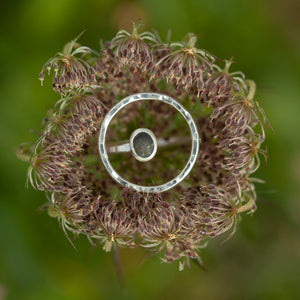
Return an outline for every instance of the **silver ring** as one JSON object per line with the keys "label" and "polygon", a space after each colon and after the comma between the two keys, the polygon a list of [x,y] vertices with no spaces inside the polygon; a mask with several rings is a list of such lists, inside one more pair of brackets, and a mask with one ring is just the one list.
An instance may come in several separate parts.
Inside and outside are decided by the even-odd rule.
{"label": "silver ring", "polygon": [[[100,129],[99,140],[99,151],[101,159],[105,167],[114,180],[115,180],[123,186],[130,189],[133,189],[139,192],[150,193],[159,193],[170,189],[183,180],[190,172],[196,161],[198,153],[200,141],[196,125],[189,112],[179,103],[169,96],[157,93],[138,93],[125,98],[118,103],[108,112],[103,121]],[[113,168],[108,158],[108,154],[106,148],[106,144],[105,140],[108,127],[113,118],[121,109],[127,105],[142,100],[157,100],[163,102],[172,106],[180,112],[188,124],[191,132],[192,140],[191,138],[192,145],[189,159],[183,170],[173,179],[164,184],[156,186],[143,186],[131,183],[120,176]]]}

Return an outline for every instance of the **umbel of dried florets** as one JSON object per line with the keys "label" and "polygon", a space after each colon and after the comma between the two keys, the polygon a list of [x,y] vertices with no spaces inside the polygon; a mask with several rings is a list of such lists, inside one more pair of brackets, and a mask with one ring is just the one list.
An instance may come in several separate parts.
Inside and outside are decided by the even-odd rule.
{"label": "umbel of dried florets", "polygon": [[248,90],[245,81],[245,75],[241,72],[229,72],[230,67],[233,62],[231,58],[229,61],[225,60],[225,66],[223,70],[218,65],[213,64],[214,71],[212,75],[208,77],[205,83],[205,87],[202,92],[202,97],[205,102],[212,106],[219,106],[221,102],[226,102],[233,92],[234,93],[238,92],[241,90]]}
{"label": "umbel of dried florets", "polygon": [[[256,208],[256,197],[254,181],[251,176],[260,166],[260,155],[267,157],[266,151],[261,149],[265,136],[264,126],[266,122],[265,114],[255,98],[255,83],[240,72],[229,71],[233,60],[224,60],[225,65],[223,69],[215,63],[214,56],[196,46],[196,35],[190,33],[180,42],[163,42],[156,33],[140,31],[140,24],[134,23],[132,33],[121,29],[111,41],[104,43],[100,54],[88,47],[79,45],[78,37],[69,43],[43,66],[39,79],[43,82],[45,72],[54,70],[52,89],[61,95],[43,121],[41,132],[32,146],[23,144],[18,151],[18,157],[30,163],[27,184],[47,193],[49,215],[57,218],[65,234],[71,242],[80,235],[85,235],[93,245],[101,245],[106,252],[119,247],[142,247],[154,253],[162,253],[162,261],[169,263],[179,259],[181,271],[193,258],[202,266],[200,252],[210,239],[228,232],[227,239],[233,235],[244,212],[253,213]],[[171,190],[160,194],[145,194],[122,188],[109,176],[100,161],[97,142],[101,123],[105,115],[120,99],[139,92],[153,92],[167,94],[183,104],[190,112],[196,122],[201,140],[197,162],[187,178]],[[160,104],[149,103],[144,105],[129,108],[111,124],[110,137],[115,142],[125,140],[134,128],[148,126],[154,132],[167,139],[179,135],[185,141],[182,124],[171,109]],[[162,178],[173,177],[178,174],[182,157],[176,158],[176,153],[181,155],[189,149],[183,142],[174,153],[170,150],[161,151],[159,168],[150,162],[140,164],[131,157],[115,158],[119,169],[128,180],[139,184],[150,179],[151,184]]]}
{"label": "umbel of dried florets", "polygon": [[54,90],[61,94],[66,95],[72,91],[77,92],[77,91],[86,90],[87,88],[96,84],[95,69],[91,66],[91,62],[94,58],[90,57],[98,54],[88,47],[80,46],[77,42],[82,33],[76,38],[67,44],[66,44],[62,52],[57,53],[54,57],[48,60],[43,67],[39,75],[42,86],[46,72],[50,73],[51,69],[53,69],[54,73],[52,86]]}
{"label": "umbel of dried florets", "polygon": [[139,33],[138,29],[141,25],[138,23],[134,23],[132,33],[127,32],[126,30],[120,30],[117,34],[112,40],[110,44],[110,47],[113,51],[115,58],[119,65],[121,69],[127,66],[131,67],[135,67],[140,69],[144,71],[149,71],[153,64],[153,56],[150,46],[157,44],[157,37],[151,32],[145,32]]}
{"label": "umbel of dried florets", "polygon": [[192,87],[196,87],[199,95],[204,86],[204,79],[212,74],[212,65],[214,61],[214,57],[205,51],[201,49],[196,48],[196,42],[197,40],[196,35],[189,33],[182,42],[171,43],[168,45],[169,53],[163,56],[156,64],[156,76],[161,76],[168,81],[170,80],[176,82],[177,85],[186,89],[191,89]]}

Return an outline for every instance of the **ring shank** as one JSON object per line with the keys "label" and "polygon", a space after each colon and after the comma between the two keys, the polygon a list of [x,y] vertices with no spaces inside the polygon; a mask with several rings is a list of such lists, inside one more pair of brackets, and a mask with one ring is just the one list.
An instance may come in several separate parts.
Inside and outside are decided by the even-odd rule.
{"label": "ring shank", "polygon": [[[185,145],[192,140],[191,139],[190,137],[178,137],[180,138],[174,137],[169,138],[171,139],[157,138],[157,147],[161,148],[176,145]],[[107,146],[107,150],[108,154],[113,154],[130,152],[131,151],[130,144],[128,140],[127,140],[122,143],[120,143],[116,145],[109,145]]]}

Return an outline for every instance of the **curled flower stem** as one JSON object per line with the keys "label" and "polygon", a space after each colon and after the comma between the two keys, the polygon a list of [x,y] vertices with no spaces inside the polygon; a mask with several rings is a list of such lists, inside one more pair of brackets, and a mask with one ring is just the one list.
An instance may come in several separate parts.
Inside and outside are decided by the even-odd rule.
{"label": "curled flower stem", "polygon": [[245,212],[249,210],[253,207],[254,203],[253,199],[250,199],[246,204],[242,206],[237,209],[237,213],[241,213]]}
{"label": "curled flower stem", "polygon": [[187,48],[191,49],[195,47],[197,41],[197,37],[195,35],[191,35],[187,44]]}
{"label": "curled flower stem", "polygon": [[249,87],[249,92],[247,98],[248,101],[253,100],[256,90],[256,85],[254,81],[252,80],[245,80],[246,85]]}

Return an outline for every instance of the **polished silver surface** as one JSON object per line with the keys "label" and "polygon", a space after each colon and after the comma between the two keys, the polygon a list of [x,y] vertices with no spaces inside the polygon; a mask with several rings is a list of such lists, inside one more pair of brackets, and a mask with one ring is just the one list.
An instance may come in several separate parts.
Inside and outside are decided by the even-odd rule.
{"label": "polished silver surface", "polygon": [[[172,188],[184,179],[190,172],[196,161],[198,153],[200,141],[196,126],[189,112],[180,104],[172,98],[166,95],[155,93],[139,93],[126,97],[118,103],[108,112],[101,125],[99,137],[99,152],[103,163],[110,175],[119,183],[125,187],[141,192],[150,193],[157,193],[165,191]],[[142,186],[130,182],[121,177],[113,168],[109,161],[106,146],[106,135],[109,124],[115,115],[128,104],[145,100],[143,101],[151,100],[155,100],[163,102],[170,105],[179,111],[189,125],[191,136],[191,141],[192,145],[189,159],[183,170],[175,178],[164,184],[156,186]],[[129,142],[118,146],[114,146],[116,151],[114,152],[128,152],[128,147],[132,152],[132,147]],[[157,139],[157,144],[159,144],[160,139]]]}
{"label": "polished silver surface", "polygon": [[120,145],[120,143],[116,145],[113,145],[107,146],[107,151],[109,154],[118,153],[131,152],[131,150],[130,146],[129,141],[123,141]]}

